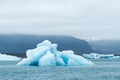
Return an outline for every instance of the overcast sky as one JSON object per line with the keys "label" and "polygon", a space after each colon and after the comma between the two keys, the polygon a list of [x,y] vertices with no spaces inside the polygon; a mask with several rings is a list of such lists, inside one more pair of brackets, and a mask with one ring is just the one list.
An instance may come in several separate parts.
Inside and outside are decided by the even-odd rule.
{"label": "overcast sky", "polygon": [[120,39],[120,0],[0,0],[0,34],[37,34],[44,35],[42,34],[49,35],[71,35],[79,38],[86,39]]}

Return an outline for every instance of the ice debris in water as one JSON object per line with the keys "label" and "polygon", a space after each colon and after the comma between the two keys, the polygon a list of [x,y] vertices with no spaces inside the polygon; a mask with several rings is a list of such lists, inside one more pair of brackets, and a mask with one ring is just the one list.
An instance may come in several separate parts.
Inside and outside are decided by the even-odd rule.
{"label": "ice debris in water", "polygon": [[19,58],[15,56],[8,55],[0,53],[0,61],[18,61],[22,58]]}
{"label": "ice debris in water", "polygon": [[43,42],[38,44],[37,47],[38,48],[32,49],[27,51],[26,54],[27,58],[22,59],[17,65],[24,66],[44,66],[42,65],[47,66],[89,66],[94,64],[93,62],[89,61],[81,56],[79,55],[75,55],[73,51],[72,50],[60,51],[57,50],[57,44],[52,44],[50,41],[46,40],[44,41]]}
{"label": "ice debris in water", "polygon": [[95,53],[92,53],[88,54],[83,54],[82,56],[86,58],[93,59],[98,59],[102,58],[109,59],[107,58],[112,59],[114,58],[115,59],[116,58],[120,58],[120,56],[116,56],[113,54],[101,54]]}

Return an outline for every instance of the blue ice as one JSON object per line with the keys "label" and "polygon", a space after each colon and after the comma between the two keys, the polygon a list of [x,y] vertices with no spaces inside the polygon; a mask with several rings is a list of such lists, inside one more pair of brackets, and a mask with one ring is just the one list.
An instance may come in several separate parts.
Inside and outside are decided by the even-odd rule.
{"label": "blue ice", "polygon": [[17,65],[22,66],[89,66],[94,65],[94,63],[90,61],[89,61],[81,56],[79,55],[75,55],[73,51],[72,50],[60,51],[57,50],[57,44],[52,44],[50,41],[46,40],[41,43],[37,44],[37,48],[33,49],[27,51],[26,54],[27,58],[22,59]]}

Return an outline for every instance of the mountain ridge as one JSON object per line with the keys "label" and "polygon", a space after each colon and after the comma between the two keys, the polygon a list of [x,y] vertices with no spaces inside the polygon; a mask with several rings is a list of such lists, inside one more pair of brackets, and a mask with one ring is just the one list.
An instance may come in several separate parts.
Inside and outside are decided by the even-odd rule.
{"label": "mountain ridge", "polygon": [[98,53],[100,53],[103,54],[101,53],[107,54],[111,54],[109,53],[116,54],[120,54],[120,40],[100,40],[96,41],[89,41],[89,43],[94,51]]}
{"label": "mountain ridge", "polygon": [[53,43],[57,43],[58,45],[58,50],[62,51],[63,50],[74,50],[72,51],[76,52],[74,53],[79,55],[85,53],[89,53],[93,52],[93,50],[87,41],[80,39],[75,38],[70,36],[66,36],[60,35],[59,36],[55,35],[0,35],[0,51],[1,53],[5,53],[9,54],[18,55],[20,54],[24,56],[26,51],[26,50],[35,48],[37,44],[45,40],[49,40]]}

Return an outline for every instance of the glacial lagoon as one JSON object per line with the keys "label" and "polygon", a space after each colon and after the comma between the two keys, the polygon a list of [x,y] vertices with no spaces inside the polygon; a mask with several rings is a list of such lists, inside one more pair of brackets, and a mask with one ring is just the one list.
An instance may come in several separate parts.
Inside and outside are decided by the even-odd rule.
{"label": "glacial lagoon", "polygon": [[17,66],[15,65],[19,62],[17,61],[0,61],[0,80],[120,80],[120,59],[89,59],[95,63],[95,65],[91,66],[81,67],[83,66]]}

